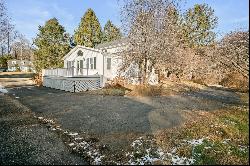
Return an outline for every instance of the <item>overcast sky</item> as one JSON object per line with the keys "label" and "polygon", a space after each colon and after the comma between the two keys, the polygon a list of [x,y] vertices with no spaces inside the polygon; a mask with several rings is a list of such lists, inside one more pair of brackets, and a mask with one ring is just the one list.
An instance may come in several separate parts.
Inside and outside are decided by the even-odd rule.
{"label": "overcast sky", "polygon": [[[5,0],[7,6],[8,12],[12,19],[12,21],[15,25],[16,29],[23,34],[30,40],[35,37],[38,32],[38,25],[44,25],[45,21],[51,18],[56,17],[59,21],[61,25],[63,25],[68,33],[73,34],[75,30],[79,24],[81,18],[88,8],[92,8],[95,12],[100,22],[102,27],[103,27],[108,19],[118,26],[121,26],[120,19],[120,7],[116,0]],[[217,28],[215,31],[222,35],[226,33],[235,29],[243,28],[248,30],[249,24],[249,0],[187,0],[184,7],[185,9],[191,7],[195,4],[200,3],[206,3],[210,6],[215,10],[215,14],[218,18],[219,23]]]}

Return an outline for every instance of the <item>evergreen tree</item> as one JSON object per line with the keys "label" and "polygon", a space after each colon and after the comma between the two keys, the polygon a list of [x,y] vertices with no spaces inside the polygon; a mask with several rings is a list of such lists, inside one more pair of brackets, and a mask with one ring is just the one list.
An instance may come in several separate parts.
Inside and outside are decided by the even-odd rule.
{"label": "evergreen tree", "polygon": [[97,17],[92,9],[88,9],[87,11],[82,18],[79,26],[77,30],[75,30],[74,38],[75,42],[75,44],[79,45],[83,45],[87,47],[93,47],[100,43],[101,41],[102,32],[101,31],[101,27]]}
{"label": "evergreen tree", "polygon": [[191,47],[204,46],[208,45],[214,42],[216,37],[214,32],[212,31],[217,25],[218,18],[214,15],[214,10],[206,4],[197,4],[193,6],[195,7],[189,9],[184,13],[183,30],[184,37],[186,41]]}
{"label": "evergreen tree", "polygon": [[122,36],[119,28],[118,28],[113,24],[112,23],[110,20],[108,20],[104,27],[103,35],[102,40],[102,42],[108,42],[118,39],[120,39]]}
{"label": "evergreen tree", "polygon": [[69,35],[65,33],[65,30],[63,26],[59,24],[58,19],[54,18],[47,21],[44,26],[39,26],[39,33],[35,39],[34,42],[37,47],[37,49],[34,54],[35,54],[35,67],[38,73],[42,70],[41,69],[62,67],[63,66],[63,62],[62,58],[68,52],[70,48],[69,41]]}

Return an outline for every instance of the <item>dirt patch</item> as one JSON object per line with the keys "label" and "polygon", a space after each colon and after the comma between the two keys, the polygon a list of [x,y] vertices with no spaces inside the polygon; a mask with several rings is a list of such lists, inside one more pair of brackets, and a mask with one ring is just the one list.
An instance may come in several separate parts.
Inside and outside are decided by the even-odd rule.
{"label": "dirt patch", "polygon": [[18,72],[0,72],[0,85],[1,85],[7,88],[16,87],[30,86],[34,85],[34,82],[32,81],[32,77],[34,74],[35,73]]}

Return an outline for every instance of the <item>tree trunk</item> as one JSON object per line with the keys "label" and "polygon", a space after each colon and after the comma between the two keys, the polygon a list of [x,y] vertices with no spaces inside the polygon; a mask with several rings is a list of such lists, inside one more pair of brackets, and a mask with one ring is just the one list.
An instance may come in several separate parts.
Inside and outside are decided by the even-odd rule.
{"label": "tree trunk", "polygon": [[146,57],[145,56],[144,62],[143,75],[143,83],[145,86],[148,82],[147,73],[147,61],[148,61]]}

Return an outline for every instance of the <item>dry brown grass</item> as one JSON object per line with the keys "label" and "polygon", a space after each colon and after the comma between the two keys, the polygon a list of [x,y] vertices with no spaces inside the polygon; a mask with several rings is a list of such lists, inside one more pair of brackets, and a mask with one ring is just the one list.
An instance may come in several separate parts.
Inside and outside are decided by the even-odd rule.
{"label": "dry brown grass", "polygon": [[164,96],[180,94],[180,93],[194,90],[198,90],[206,87],[206,86],[198,84],[192,82],[184,81],[161,81],[163,82],[157,85],[126,85],[125,87],[130,89],[133,90],[126,95],[133,96]]}
{"label": "dry brown grass", "polygon": [[234,72],[235,73],[231,73],[226,76],[220,83],[220,85],[227,87],[243,92],[249,92],[249,80],[238,73]]}
{"label": "dry brown grass", "polygon": [[43,81],[42,78],[42,74],[40,73],[36,73],[32,78],[32,79],[35,83],[37,86],[42,86]]}

